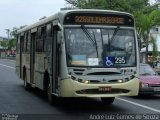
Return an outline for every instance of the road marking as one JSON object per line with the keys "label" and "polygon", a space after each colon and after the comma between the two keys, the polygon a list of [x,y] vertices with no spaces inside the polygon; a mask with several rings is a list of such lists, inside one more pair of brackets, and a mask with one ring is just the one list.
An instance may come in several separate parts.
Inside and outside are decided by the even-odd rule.
{"label": "road marking", "polygon": [[142,104],[137,103],[124,99],[120,98],[116,98],[116,99],[127,102],[128,103],[141,107],[152,111],[160,113],[160,110],[144,105],[140,105]]}
{"label": "road marking", "polygon": [[4,61],[7,62],[5,61],[10,62],[15,62],[15,60],[9,59],[0,59],[2,61]]}
{"label": "road marking", "polygon": [[12,69],[16,69],[13,67],[2,64],[0,64],[2,66],[7,67]]}

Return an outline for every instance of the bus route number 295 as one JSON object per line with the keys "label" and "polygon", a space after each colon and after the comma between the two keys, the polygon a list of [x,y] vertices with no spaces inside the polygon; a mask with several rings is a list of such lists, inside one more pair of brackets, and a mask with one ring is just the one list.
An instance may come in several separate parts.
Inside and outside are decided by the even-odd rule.
{"label": "bus route number 295", "polygon": [[126,62],[126,61],[125,57],[115,57],[115,64],[125,64]]}

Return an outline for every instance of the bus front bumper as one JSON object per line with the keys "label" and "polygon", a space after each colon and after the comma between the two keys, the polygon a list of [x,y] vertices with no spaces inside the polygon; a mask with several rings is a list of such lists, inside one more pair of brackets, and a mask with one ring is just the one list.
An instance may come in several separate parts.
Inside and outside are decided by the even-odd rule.
{"label": "bus front bumper", "polygon": [[[67,79],[61,80],[60,96],[63,97],[109,97],[126,96],[136,96],[138,95],[139,87],[139,79],[137,78],[135,78],[127,82],[123,83],[105,84],[89,84],[81,83],[77,81],[71,79]],[[111,89],[108,89],[109,88]]]}

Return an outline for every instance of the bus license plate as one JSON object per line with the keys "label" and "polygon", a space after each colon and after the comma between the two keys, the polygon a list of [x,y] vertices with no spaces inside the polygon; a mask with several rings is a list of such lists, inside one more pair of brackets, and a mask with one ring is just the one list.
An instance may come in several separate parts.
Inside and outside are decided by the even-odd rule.
{"label": "bus license plate", "polygon": [[154,91],[160,91],[160,87],[156,87],[155,86]]}
{"label": "bus license plate", "polygon": [[111,91],[112,88],[109,86],[101,86],[100,88],[99,86],[99,91]]}

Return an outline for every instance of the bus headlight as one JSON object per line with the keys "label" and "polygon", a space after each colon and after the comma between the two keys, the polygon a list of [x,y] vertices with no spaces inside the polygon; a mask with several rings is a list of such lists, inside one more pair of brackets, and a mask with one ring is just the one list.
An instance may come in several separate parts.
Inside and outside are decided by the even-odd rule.
{"label": "bus headlight", "polygon": [[89,84],[90,83],[89,80],[85,80],[84,82],[85,84]]}
{"label": "bus headlight", "polygon": [[118,83],[122,83],[124,81],[120,79],[119,81],[118,79]]}

